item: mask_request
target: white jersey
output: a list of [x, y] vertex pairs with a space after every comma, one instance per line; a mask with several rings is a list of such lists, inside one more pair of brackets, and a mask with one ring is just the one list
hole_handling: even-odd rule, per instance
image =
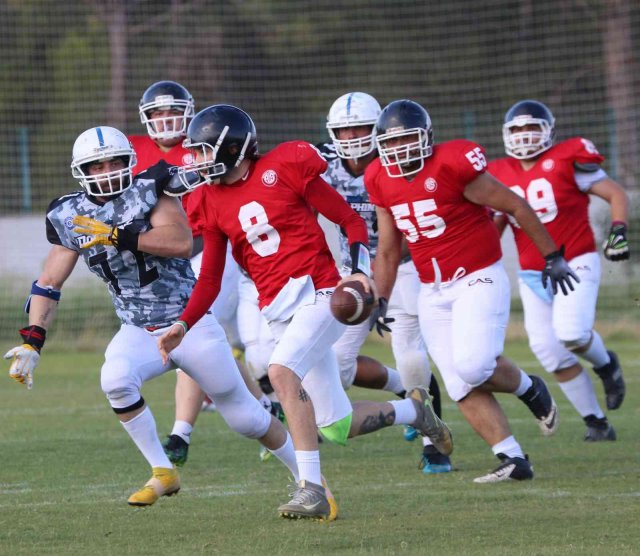
[[[337, 156], [334, 145], [330, 143], [326, 143], [317, 146], [321, 153], [329, 165], [322, 178], [330, 184], [365, 221], [368, 229], [369, 247], [372, 258], [375, 256], [378, 240], [375, 206], [370, 202], [368, 194], [364, 186], [363, 175], [355, 176], [350, 172], [342, 159]], [[341, 266], [346, 267], [351, 267], [351, 258], [347, 236], [342, 230], [340, 236]]]

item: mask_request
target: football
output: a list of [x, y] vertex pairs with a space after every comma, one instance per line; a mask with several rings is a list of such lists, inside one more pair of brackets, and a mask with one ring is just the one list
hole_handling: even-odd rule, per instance
[[335, 288], [330, 304], [332, 313], [337, 320], [342, 323], [348, 325], [354, 325], [359, 324], [368, 319], [374, 306], [374, 301], [373, 294], [367, 294], [362, 283], [354, 280], [343, 283]]

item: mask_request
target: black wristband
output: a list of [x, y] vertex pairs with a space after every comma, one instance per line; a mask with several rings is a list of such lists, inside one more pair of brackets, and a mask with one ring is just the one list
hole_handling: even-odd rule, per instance
[[35, 348], [39, 353], [44, 345], [46, 337], [46, 329], [36, 325], [32, 325], [19, 330], [19, 332], [22, 337], [24, 343], [29, 345]]
[[550, 262], [560, 257], [564, 257], [565, 247], [563, 244], [558, 250], [548, 254], [548, 255], [544, 256], [545, 261]]
[[350, 250], [352, 274], [361, 273], [365, 274], [367, 276], [371, 276], [371, 272], [370, 257], [368, 247], [364, 244], [360, 242], [355, 242], [350, 245]]
[[127, 228], [115, 228], [114, 232], [117, 230], [117, 233], [111, 233], [115, 240], [114, 245], [118, 251], [128, 250], [132, 252], [138, 251], [138, 243], [140, 232], [134, 232]]

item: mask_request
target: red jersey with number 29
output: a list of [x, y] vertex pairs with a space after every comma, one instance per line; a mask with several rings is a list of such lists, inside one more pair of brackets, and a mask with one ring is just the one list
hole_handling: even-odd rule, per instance
[[[311, 276], [316, 289], [334, 287], [340, 277], [313, 208], [308, 201], [308, 187], [327, 186], [320, 196], [336, 194], [336, 199], [331, 197], [330, 204], [347, 217], [361, 220], [329, 185], [319, 179], [328, 164], [311, 144], [301, 141], [291, 141], [280, 145], [253, 163], [245, 177], [234, 184], [202, 186], [193, 193], [189, 205], [190, 226], [201, 229], [205, 240], [205, 249], [202, 273], [210, 262], [210, 246], [231, 241], [233, 257], [249, 274], [258, 289], [260, 308], [268, 305], [291, 278]], [[366, 225], [362, 222], [362, 241], [366, 242]], [[317, 203], [315, 207], [326, 213]], [[336, 200], [343, 205], [336, 207]]]
[[[604, 159], [590, 141], [580, 138], [572, 138], [556, 145], [541, 155], [529, 170], [525, 170], [518, 159], [508, 157], [490, 162], [489, 172], [513, 191], [527, 200], [557, 245], [565, 245], [565, 259], [570, 260], [582, 254], [595, 251], [595, 242], [588, 215], [589, 195], [579, 189], [576, 183], [574, 163], [583, 164], [600, 164]], [[520, 229], [515, 221], [509, 219], [514, 235], [519, 255], [520, 267], [525, 270], [544, 270], [545, 261], [526, 234]]]
[[423, 283], [436, 282], [437, 274], [432, 258], [436, 261], [443, 282], [459, 276], [462, 268], [466, 274], [486, 267], [498, 261], [502, 255], [497, 231], [484, 207], [468, 201], [464, 196], [465, 186], [486, 171], [486, 160], [483, 147], [466, 140], [454, 140], [434, 146], [432, 155], [425, 160], [424, 167], [411, 181], [403, 177], [390, 178], [378, 159], [372, 162], [366, 170], [364, 180], [372, 202], [392, 213], [397, 228], [405, 235], [411, 255]]

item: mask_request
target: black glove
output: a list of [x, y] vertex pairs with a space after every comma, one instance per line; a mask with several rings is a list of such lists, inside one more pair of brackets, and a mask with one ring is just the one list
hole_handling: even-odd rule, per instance
[[630, 255], [629, 247], [626, 235], [627, 230], [625, 223], [617, 223], [612, 225], [607, 239], [603, 244], [604, 254], [605, 258], [612, 261], [619, 261], [629, 259]]
[[570, 276], [578, 284], [580, 281], [576, 274], [572, 271], [564, 257], [564, 245], [557, 251], [545, 256], [546, 265], [542, 273], [542, 281], [543, 287], [547, 288], [547, 281], [550, 280], [553, 293], [556, 296], [559, 284], [564, 295], [568, 295], [568, 290], [574, 291], [574, 287], [570, 279]]
[[393, 318], [386, 317], [388, 302], [386, 298], [380, 297], [377, 305], [373, 310], [369, 318], [370, 325], [369, 330], [371, 331], [375, 327], [378, 334], [382, 337], [384, 332], [382, 331], [391, 332], [391, 329], [388, 325], [396, 320]]

